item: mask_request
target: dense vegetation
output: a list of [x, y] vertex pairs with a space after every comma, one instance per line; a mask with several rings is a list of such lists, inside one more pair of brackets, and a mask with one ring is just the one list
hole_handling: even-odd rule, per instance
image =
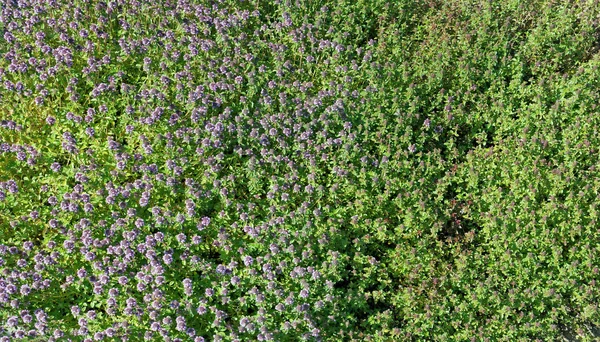
[[584, 340], [592, 340], [591, 326], [600, 325], [599, 163], [600, 7], [597, 1], [486, 1], [282, 0], [160, 1], [6, 0], [0, 8], [0, 341], [24, 340], [279, 341], [553, 341], [567, 328]]

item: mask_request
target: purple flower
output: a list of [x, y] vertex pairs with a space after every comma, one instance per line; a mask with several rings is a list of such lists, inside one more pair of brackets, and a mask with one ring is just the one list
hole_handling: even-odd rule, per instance
[[199, 315], [204, 315], [207, 311], [206, 307], [204, 306], [199, 306], [196, 311]]
[[306, 289], [304, 289], [300, 291], [300, 297], [305, 298], [307, 298], [309, 295], [309, 291]]
[[120, 149], [121, 145], [117, 142], [111, 139], [108, 140], [108, 145], [109, 149], [115, 151], [119, 149]]
[[192, 294], [192, 281], [188, 278], [187, 278], [183, 280], [184, 292], [185, 290], [186, 295], [188, 295], [188, 296]]
[[140, 293], [141, 292], [145, 291], [146, 287], [146, 285], [145, 284], [140, 282], [140, 283], [137, 284], [137, 289]]
[[31, 292], [31, 288], [26, 284], [24, 285], [22, 285], [20, 291], [21, 295], [26, 296]]
[[127, 277], [123, 276], [120, 276], [118, 279], [118, 283], [123, 286], [127, 284], [128, 282], [128, 281]]
[[58, 202], [56, 197], [54, 196], [50, 196], [47, 201], [48, 201], [49, 204], [53, 206], [57, 204]]
[[9, 327], [17, 327], [18, 325], [18, 317], [14, 316], [12, 316], [7, 319], [6, 324]]
[[63, 244], [63, 247], [69, 252], [71, 252], [74, 248], [75, 246], [73, 241], [69, 240], [65, 240]]
[[200, 223], [198, 223], [197, 227], [200, 231], [207, 227], [210, 223], [210, 218], [208, 217], [203, 217]]
[[51, 167], [52, 171], [57, 172], [59, 172], [61, 169], [61, 165], [59, 163], [55, 162], [51, 165]]
[[216, 272], [219, 274], [223, 275], [231, 273], [231, 270], [230, 270], [223, 265], [221, 264], [216, 267]]
[[93, 252], [87, 252], [85, 255], [85, 257], [87, 261], [91, 261], [95, 259], [96, 256], [95, 255]]
[[186, 325], [185, 318], [181, 316], [178, 316], [176, 319], [176, 321], [177, 325], [176, 330], [181, 331], [185, 331], [186, 329]]
[[83, 278], [86, 277], [87, 273], [88, 272], [84, 269], [82, 268], [77, 271], [77, 275], [79, 278]]
[[254, 260], [251, 256], [245, 256], [243, 259], [244, 265], [247, 266], [251, 266], [253, 264]]
[[63, 331], [59, 330], [60, 329], [55, 329], [53, 333], [54, 338], [58, 339], [64, 336], [64, 335]]

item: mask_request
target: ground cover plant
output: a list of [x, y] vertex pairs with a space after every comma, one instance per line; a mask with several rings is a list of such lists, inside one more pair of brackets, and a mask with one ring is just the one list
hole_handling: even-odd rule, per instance
[[567, 329], [581, 340], [593, 340], [593, 327], [600, 325], [599, 303], [600, 231], [598, 222], [599, 172], [600, 7], [597, 1], [487, 1], [281, 0], [157, 1], [9, 0], [0, 2], [0, 341], [303, 341], [558, 341]]

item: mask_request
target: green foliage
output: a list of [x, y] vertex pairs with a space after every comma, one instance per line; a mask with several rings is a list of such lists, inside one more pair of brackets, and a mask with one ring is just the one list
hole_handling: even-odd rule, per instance
[[[46, 7], [28, 30], [27, 17], [11, 14], [0, 20], [0, 78], [5, 87], [0, 90], [0, 192], [0, 294], [5, 294], [6, 283], [33, 286], [33, 275], [49, 282], [28, 294], [10, 293], [17, 302], [0, 301], [0, 327], [11, 318], [40, 309], [47, 313], [47, 327], [37, 333], [47, 339], [58, 329], [74, 340], [83, 339], [78, 320], [91, 309], [98, 315], [88, 323], [89, 335], [115, 327], [117, 336], [141, 341], [162, 318], [187, 317], [187, 326], [211, 340], [258, 340], [259, 324], [279, 341], [320, 339], [330, 341], [552, 341], [569, 331], [582, 340], [593, 340], [592, 326], [600, 326], [599, 160], [600, 10], [597, 1], [405, 1], [365, 0], [197, 1], [206, 12], [196, 12], [185, 2], [105, 2], [76, 1]], [[69, 46], [71, 63], [44, 51], [34, 34], [44, 32], [43, 43], [55, 50]], [[71, 209], [67, 202], [73, 193], [86, 194], [94, 210]], [[191, 339], [185, 331], [165, 324], [171, 337]], [[146, 309], [128, 313], [126, 300], [133, 299]], [[154, 280], [138, 289], [138, 274], [148, 275]], [[185, 294], [184, 279], [194, 283], [194, 295]], [[119, 289], [114, 306], [106, 293], [111, 288]], [[158, 264], [166, 281], [154, 286]], [[247, 328], [239, 322], [248, 317], [258, 328]], [[112, 249], [131, 248], [134, 259]], [[108, 281], [98, 290], [97, 279], [108, 274]], [[79, 152], [68, 151], [71, 135]], [[118, 276], [128, 276], [130, 283], [120, 284]], [[140, 248], [160, 234], [165, 238]], [[209, 313], [197, 314], [198, 305], [206, 307]], [[145, 338], [160, 341], [159, 331]], [[0, 337], [16, 333], [0, 328]], [[275, 309], [289, 297], [296, 301]], [[65, 22], [53, 27], [50, 18]], [[71, 313], [79, 305], [82, 315]]]

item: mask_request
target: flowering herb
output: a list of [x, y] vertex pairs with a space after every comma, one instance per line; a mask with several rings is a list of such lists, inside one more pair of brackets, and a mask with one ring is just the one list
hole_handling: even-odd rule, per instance
[[449, 2], [315, 1], [40, 1], [4, 1], [0, 21], [0, 340], [89, 341], [268, 341], [557, 340], [564, 331], [588, 339], [600, 323], [599, 294], [598, 161], [598, 29], [600, 6], [511, 2], [505, 6], [455, 0]]

